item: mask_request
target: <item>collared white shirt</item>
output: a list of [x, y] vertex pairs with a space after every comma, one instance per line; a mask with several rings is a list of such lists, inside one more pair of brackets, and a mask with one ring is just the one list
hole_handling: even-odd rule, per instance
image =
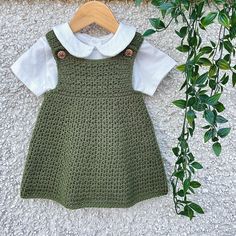
[[[96, 37], [88, 34], [79, 32], [73, 33], [68, 23], [64, 23], [57, 25], [52, 28], [57, 38], [70, 54], [76, 57], [80, 57], [95, 60], [115, 56], [128, 46], [135, 34], [136, 28], [121, 21], [116, 32], [101, 36]], [[58, 78], [57, 66], [50, 47], [46, 38], [46, 36], [42, 36], [11, 65], [11, 70], [17, 77], [20, 80], [37, 96], [43, 95], [46, 91], [53, 89], [57, 86]], [[150, 96], [153, 95], [161, 81], [177, 63], [175, 60], [159, 49], [155, 47], [145, 39], [144, 39], [136, 55], [133, 66], [132, 85], [134, 90], [139, 91]]]

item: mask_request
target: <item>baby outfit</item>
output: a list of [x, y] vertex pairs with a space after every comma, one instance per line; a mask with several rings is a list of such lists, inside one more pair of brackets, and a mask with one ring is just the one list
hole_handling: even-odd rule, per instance
[[94, 37], [84, 33], [73, 33], [68, 23], [65, 23], [55, 26], [42, 37], [11, 66], [13, 73], [37, 96], [43, 95], [44, 97], [31, 138], [21, 183], [20, 196], [24, 198], [44, 198], [54, 200], [69, 209], [75, 209], [87, 207], [129, 207], [142, 200], [167, 194], [168, 190], [165, 170], [152, 122], [144, 102], [143, 94], [153, 95], [159, 83], [176, 64], [176, 61], [146, 41], [142, 35], [135, 28], [120, 21], [117, 31], [101, 37]]

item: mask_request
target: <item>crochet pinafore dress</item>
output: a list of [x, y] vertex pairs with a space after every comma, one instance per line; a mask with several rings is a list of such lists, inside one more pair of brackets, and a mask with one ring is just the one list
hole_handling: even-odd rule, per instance
[[142, 93], [132, 88], [132, 75], [134, 59], [143, 40], [141, 33], [137, 32], [128, 46], [116, 56], [102, 59], [91, 59], [79, 58], [72, 55], [64, 48], [52, 30], [45, 34], [57, 64], [58, 74], [58, 84], [55, 88], [45, 92], [43, 101], [39, 111], [30, 142], [21, 183], [20, 194], [21, 198], [41, 198], [54, 200], [69, 209], [75, 209], [87, 207], [129, 207], [143, 200], [167, 194], [168, 190], [165, 169], [155, 134], [153, 125], [146, 107]]

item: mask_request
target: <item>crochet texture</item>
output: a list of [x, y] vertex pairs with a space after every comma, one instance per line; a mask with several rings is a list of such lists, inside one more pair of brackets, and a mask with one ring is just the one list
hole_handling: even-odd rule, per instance
[[[44, 198], [53, 200], [70, 209], [75, 209], [85, 207], [129, 207], [140, 201], [153, 197], [167, 194], [168, 190], [166, 175], [161, 155], [154, 131], [153, 125], [146, 107], [142, 93], [132, 88], [132, 75], [134, 59], [143, 40], [141, 33], [137, 32], [129, 45], [124, 50], [114, 57], [95, 60], [75, 57], [64, 48], [51, 29], [46, 36], [57, 64], [58, 72], [58, 83], [56, 88], [45, 92], [43, 102], [39, 111], [30, 142], [21, 183], [20, 198]], [[58, 57], [59, 50], [65, 52], [65, 58]], [[131, 56], [124, 52], [129, 48], [134, 52]]]

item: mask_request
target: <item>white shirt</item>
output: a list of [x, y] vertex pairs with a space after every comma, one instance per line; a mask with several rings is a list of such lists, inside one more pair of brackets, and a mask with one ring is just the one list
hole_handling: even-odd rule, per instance
[[[67, 50], [71, 54], [75, 56], [94, 60], [98, 60], [103, 58], [115, 56], [127, 47], [132, 40], [136, 31], [136, 27], [120, 22], [116, 32], [97, 37], [82, 32], [73, 33], [68, 23], [64, 23], [57, 25], [52, 28], [56, 36], [61, 43]], [[46, 91], [53, 89], [57, 86], [58, 78], [56, 62], [53, 56], [51, 49], [45, 36], [42, 36], [11, 65], [11, 70], [17, 77], [20, 80], [37, 96], [43, 95]], [[133, 66], [132, 85], [134, 90], [139, 91], [145, 94], [152, 96], [160, 82], [177, 63], [174, 59], [169, 56], [159, 49], [155, 47], [145, 39], [144, 39], [136, 55]]]

